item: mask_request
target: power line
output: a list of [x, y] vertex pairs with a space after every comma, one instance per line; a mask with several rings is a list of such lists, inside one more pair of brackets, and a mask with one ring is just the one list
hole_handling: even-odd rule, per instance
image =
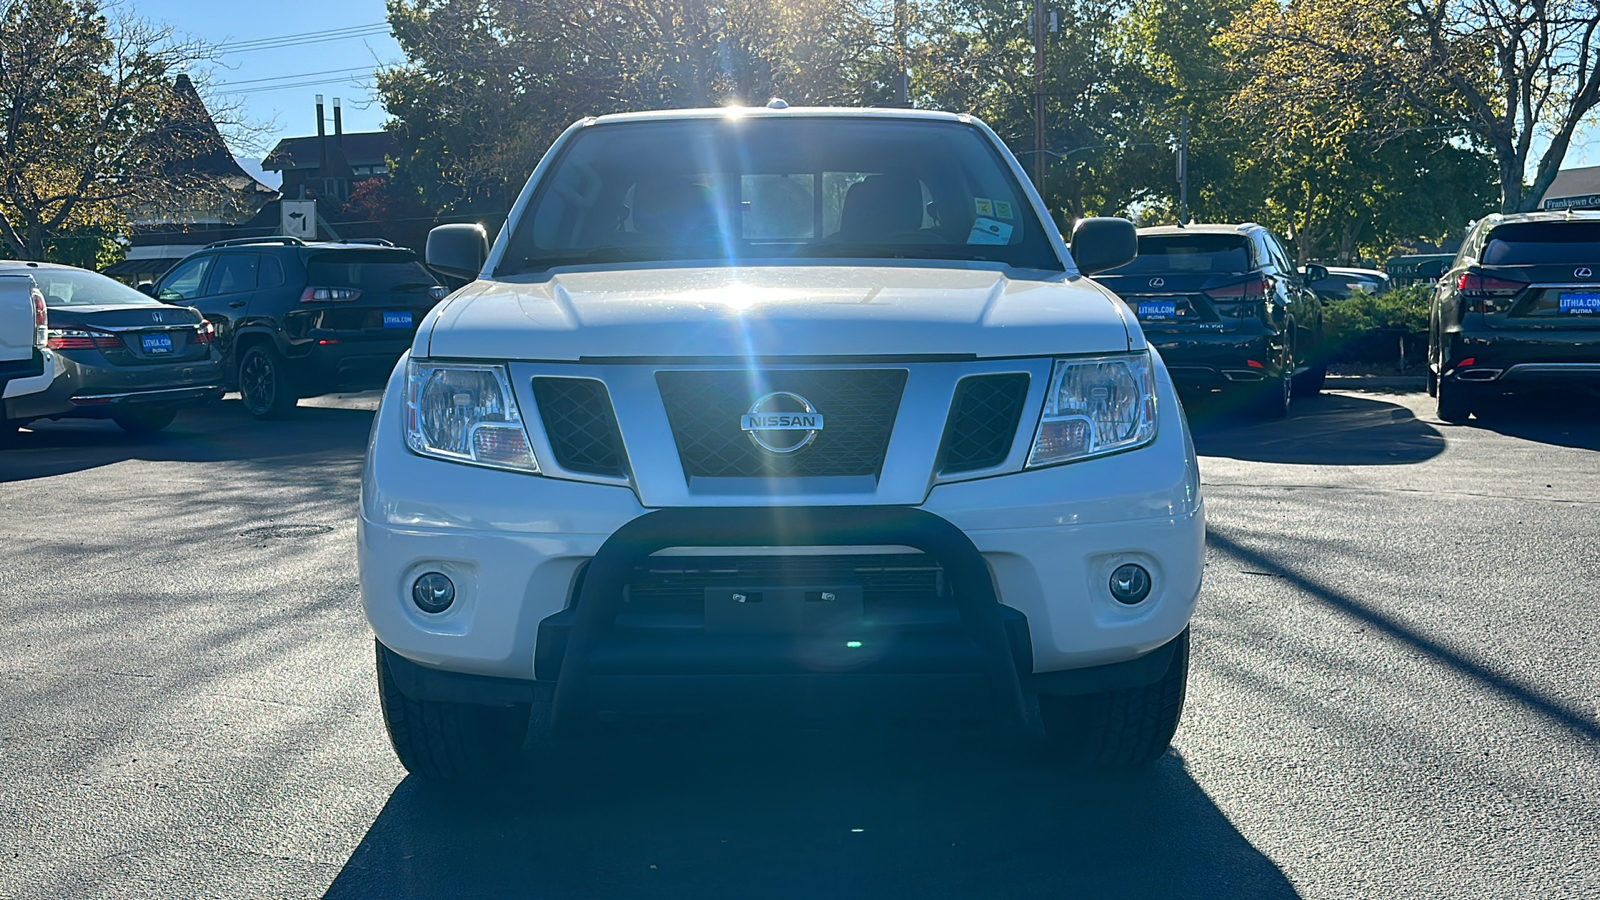
[[336, 29], [329, 29], [219, 44], [211, 49], [218, 54], [242, 53], [381, 35], [390, 33], [390, 27], [386, 21]]
[[370, 73], [378, 67], [374, 65], [283, 75], [252, 79], [234, 80], [212, 83], [211, 87], [218, 88], [234, 85], [253, 85], [272, 82], [281, 82], [302, 79], [316, 76], [347, 75]]

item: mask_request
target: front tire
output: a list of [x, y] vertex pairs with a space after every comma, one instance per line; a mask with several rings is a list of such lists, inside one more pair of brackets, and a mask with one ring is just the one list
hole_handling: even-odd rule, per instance
[[1473, 412], [1474, 401], [1473, 392], [1469, 386], [1453, 380], [1438, 379], [1436, 396], [1437, 400], [1436, 414], [1441, 421], [1453, 424], [1466, 423]]
[[453, 783], [490, 781], [505, 776], [514, 768], [528, 731], [531, 706], [493, 707], [424, 700], [407, 696], [400, 690], [389, 668], [386, 648], [376, 645], [379, 701], [391, 742], [400, 762], [411, 774], [432, 781]]
[[1254, 406], [1254, 412], [1258, 417], [1268, 419], [1282, 419], [1288, 416], [1291, 402], [1293, 379], [1287, 375], [1282, 375], [1278, 378], [1262, 382]]
[[1180, 721], [1186, 693], [1190, 651], [1190, 631], [1186, 628], [1174, 641], [1176, 647], [1166, 672], [1153, 684], [1103, 693], [1080, 696], [1039, 696], [1040, 711], [1049, 745], [1073, 761], [1110, 766], [1133, 766], [1151, 763], [1164, 755]]
[[1321, 363], [1312, 367], [1295, 378], [1293, 386], [1293, 392], [1295, 396], [1311, 397], [1321, 393], [1325, 386], [1328, 373], [1328, 367], [1326, 363]]
[[246, 409], [255, 418], [263, 420], [280, 418], [295, 407], [298, 400], [285, 370], [282, 358], [270, 346], [258, 344], [249, 348], [240, 360], [238, 379], [241, 398]]
[[134, 435], [145, 435], [161, 431], [174, 421], [177, 411], [171, 408], [150, 408], [128, 407], [112, 411], [112, 420], [127, 433]]

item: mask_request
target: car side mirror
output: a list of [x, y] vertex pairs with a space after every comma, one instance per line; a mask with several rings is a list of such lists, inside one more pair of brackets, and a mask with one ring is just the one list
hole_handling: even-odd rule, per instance
[[489, 252], [489, 244], [486, 230], [479, 224], [447, 224], [433, 228], [428, 235], [425, 251], [425, 259], [428, 266], [438, 272], [451, 277], [468, 281], [474, 280], [481, 272]]
[[146, 295], [153, 298], [157, 298], [156, 285], [154, 282], [146, 282], [137, 285], [136, 289]]
[[1323, 266], [1315, 264], [1309, 264], [1301, 268], [1303, 279], [1305, 284], [1313, 284], [1321, 281], [1329, 277], [1329, 272], [1327, 268]]
[[1084, 274], [1089, 275], [1117, 268], [1131, 262], [1138, 254], [1138, 239], [1136, 227], [1128, 219], [1113, 217], [1095, 217], [1080, 220], [1073, 229], [1071, 252], [1079, 270]]

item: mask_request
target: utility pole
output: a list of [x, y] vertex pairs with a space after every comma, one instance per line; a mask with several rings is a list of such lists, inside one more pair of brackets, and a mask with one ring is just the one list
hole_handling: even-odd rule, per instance
[[1041, 197], [1045, 194], [1045, 180], [1047, 157], [1046, 149], [1045, 118], [1046, 103], [1045, 94], [1045, 43], [1046, 29], [1044, 15], [1043, 0], [1033, 0], [1033, 26], [1035, 45], [1035, 110], [1034, 183]]
[[907, 64], [907, 0], [894, 0], [894, 36], [896, 47], [895, 103], [897, 107], [906, 108], [910, 107], [909, 94], [909, 76]]
[[1188, 153], [1189, 135], [1187, 110], [1180, 113], [1180, 139], [1177, 154], [1177, 176], [1179, 187], [1179, 212], [1178, 221], [1180, 225], [1185, 224], [1188, 219]]

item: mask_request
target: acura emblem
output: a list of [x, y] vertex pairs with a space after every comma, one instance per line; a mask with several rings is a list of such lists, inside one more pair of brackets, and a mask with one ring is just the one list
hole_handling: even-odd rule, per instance
[[775, 392], [756, 400], [741, 419], [740, 427], [758, 447], [776, 454], [787, 454], [797, 452], [811, 443], [824, 426], [823, 416], [804, 398], [792, 392]]
[[1586, 279], [1592, 277], [1593, 273], [1591, 269], [1587, 267], [1581, 267], [1574, 271], [1574, 276], [1578, 278], [1584, 278]]
[[1158, 288], [1163, 287], [1165, 284], [1164, 278], [1157, 277], [1151, 279], [1149, 283], [1149, 287]]

